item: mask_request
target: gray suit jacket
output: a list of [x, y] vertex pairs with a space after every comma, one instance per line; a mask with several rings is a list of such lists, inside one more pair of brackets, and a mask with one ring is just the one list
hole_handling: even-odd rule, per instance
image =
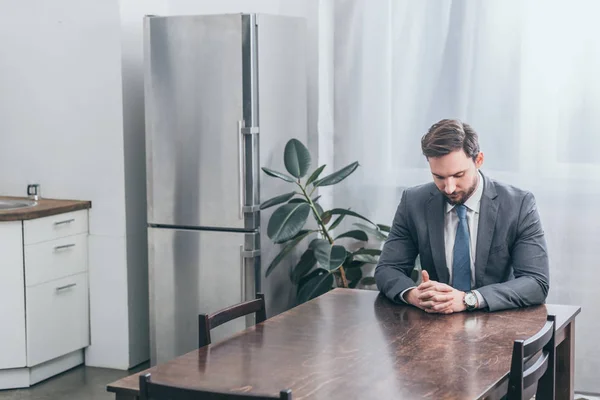
[[[545, 238], [534, 197], [531, 193], [494, 181], [484, 175], [484, 188], [481, 200], [475, 264], [475, 287], [486, 301], [490, 311], [540, 304], [545, 301], [549, 287], [549, 265]], [[430, 279], [449, 284], [449, 274], [445, 259], [444, 224], [444, 198], [433, 182], [404, 190], [392, 226], [375, 271], [375, 277], [378, 289], [395, 302], [401, 301], [397, 296], [406, 289], [416, 285], [410, 277], [418, 254], [422, 268], [430, 273]]]

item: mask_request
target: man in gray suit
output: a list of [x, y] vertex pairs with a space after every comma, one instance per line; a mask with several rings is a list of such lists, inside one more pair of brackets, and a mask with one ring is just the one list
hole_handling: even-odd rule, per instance
[[[409, 303], [427, 312], [448, 314], [467, 310], [484, 309], [491, 311], [541, 304], [545, 301], [549, 287], [549, 266], [545, 239], [534, 197], [531, 193], [493, 180], [479, 171], [485, 157], [479, 147], [477, 134], [469, 125], [457, 120], [443, 120], [433, 125], [421, 141], [423, 153], [427, 159], [433, 176], [433, 183], [405, 189], [394, 218], [390, 234], [383, 248], [375, 273], [377, 288], [389, 298], [398, 303]], [[422, 282], [418, 285], [410, 278], [418, 254], [422, 268]]]

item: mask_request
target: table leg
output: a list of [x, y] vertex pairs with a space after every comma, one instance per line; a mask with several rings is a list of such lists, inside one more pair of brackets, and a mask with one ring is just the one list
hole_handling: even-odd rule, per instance
[[565, 328], [565, 339], [556, 347], [556, 396], [556, 400], [574, 400], [574, 361], [575, 351], [574, 347], [575, 343], [575, 328], [574, 321], [571, 321]]
[[134, 395], [122, 394], [116, 393], [115, 396], [115, 400], [139, 400], [139, 397]]

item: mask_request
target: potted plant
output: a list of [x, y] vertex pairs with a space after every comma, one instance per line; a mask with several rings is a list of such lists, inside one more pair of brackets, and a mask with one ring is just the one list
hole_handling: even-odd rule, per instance
[[[272, 261], [264, 274], [268, 275], [306, 238], [317, 236], [308, 245], [297, 264], [293, 267], [290, 278], [297, 286], [297, 303], [302, 303], [326, 292], [335, 287], [356, 287], [359, 282], [365, 285], [374, 284], [374, 277], [363, 277], [361, 267], [367, 264], [376, 264], [381, 253], [380, 248], [369, 248], [365, 247], [371, 235], [379, 244], [386, 239], [390, 230], [389, 226], [375, 223], [363, 216], [349, 209], [335, 208], [325, 211], [319, 203], [319, 196], [313, 198], [314, 192], [320, 187], [334, 185], [345, 179], [358, 168], [359, 162], [354, 162], [339, 170], [322, 178], [320, 176], [326, 166], [322, 165], [315, 170], [305, 179], [311, 165], [311, 157], [307, 148], [298, 139], [292, 139], [285, 145], [284, 162], [288, 174], [265, 168], [261, 169], [269, 176], [283, 180], [295, 186], [294, 190], [274, 197], [260, 204], [261, 211], [274, 206], [279, 206], [270, 217], [267, 229], [268, 236], [274, 243], [284, 245], [281, 251]], [[336, 235], [332, 234], [346, 216], [360, 220], [353, 224], [355, 229]], [[316, 221], [316, 229], [307, 229], [306, 224], [311, 213]], [[354, 246], [347, 246], [342, 243], [352, 238]]]

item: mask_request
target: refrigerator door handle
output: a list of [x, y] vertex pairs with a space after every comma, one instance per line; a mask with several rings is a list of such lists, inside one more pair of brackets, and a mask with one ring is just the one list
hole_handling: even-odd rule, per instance
[[244, 121], [238, 121], [238, 178], [239, 200], [239, 220], [244, 218], [245, 194], [245, 189], [244, 185], [246, 173], [245, 169], [244, 148], [244, 136], [242, 130], [244, 126]]
[[246, 147], [246, 137], [256, 137], [259, 133], [259, 127], [245, 127], [245, 121], [238, 121], [238, 163], [239, 171], [238, 169], [239, 199], [240, 202], [239, 207], [239, 218], [244, 219], [244, 213], [249, 212], [247, 213], [255, 212], [260, 210], [260, 204], [254, 204], [248, 205], [247, 202], [245, 183], [249, 178], [247, 177], [245, 149]]
[[242, 302], [246, 301], [245, 290], [246, 283], [245, 272], [245, 263], [244, 250], [244, 246], [240, 244], [240, 260], [241, 282], [241, 298]]

